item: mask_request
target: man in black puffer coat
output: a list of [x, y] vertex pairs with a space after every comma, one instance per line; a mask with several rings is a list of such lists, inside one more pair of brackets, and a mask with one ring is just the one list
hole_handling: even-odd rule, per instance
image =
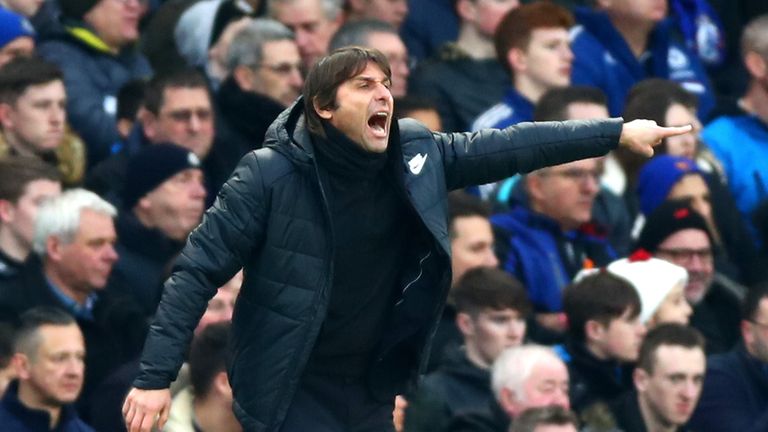
[[303, 96], [271, 125], [263, 148], [246, 155], [205, 216], [201, 225], [191, 234], [165, 290], [141, 360], [141, 371], [123, 407], [129, 431], [148, 431], [155, 419], [164, 424], [170, 402], [169, 383], [174, 380], [195, 326], [216, 289], [244, 267], [244, 280], [233, 316], [232, 361], [229, 370], [236, 414], [246, 431], [264, 432], [392, 430], [391, 414], [395, 396], [414, 384], [423, 365], [451, 281], [446, 196], [449, 190], [486, 183], [549, 165], [605, 154], [619, 142], [646, 154], [666, 135], [685, 133], [689, 128], [665, 129], [644, 121], [622, 125], [621, 120], [533, 124], [469, 134], [434, 134], [411, 119], [393, 123], [389, 64], [379, 51], [351, 47], [337, 51], [320, 61], [308, 74]]

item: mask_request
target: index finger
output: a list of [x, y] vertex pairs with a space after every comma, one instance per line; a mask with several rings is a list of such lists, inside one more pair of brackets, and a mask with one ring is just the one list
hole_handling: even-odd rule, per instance
[[684, 134], [692, 131], [692, 125], [689, 124], [687, 125], [671, 127], [658, 127], [660, 134], [663, 138]]

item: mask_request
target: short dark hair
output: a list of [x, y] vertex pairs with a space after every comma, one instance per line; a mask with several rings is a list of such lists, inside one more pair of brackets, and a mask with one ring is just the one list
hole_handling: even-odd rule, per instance
[[761, 281], [761, 282], [750, 288], [745, 296], [742, 311], [742, 319], [745, 321], [755, 321], [759, 308], [760, 303], [764, 298], [768, 298], [768, 281]]
[[336, 98], [338, 88], [346, 81], [361, 73], [367, 66], [369, 62], [375, 63], [390, 80], [391, 78], [391, 69], [386, 57], [378, 50], [356, 46], [339, 48], [321, 59], [315, 66], [311, 68], [305, 81], [303, 92], [304, 102], [304, 108], [308, 129], [317, 136], [325, 136], [322, 125], [322, 121], [314, 107], [315, 102], [320, 109], [334, 109], [338, 107]]
[[491, 211], [489, 206], [478, 198], [463, 191], [455, 191], [448, 194], [448, 225], [449, 235], [451, 239], [457, 237], [454, 228], [455, 219], [463, 217], [480, 217], [486, 219], [490, 217]]
[[631, 317], [638, 317], [641, 311], [641, 305], [639, 295], [631, 283], [606, 271], [600, 271], [582, 279], [566, 288], [563, 295], [563, 307], [569, 322], [569, 334], [577, 341], [586, 341], [585, 324], [592, 319], [607, 327], [611, 321], [620, 317], [629, 310]]
[[190, 378], [193, 394], [197, 397], [202, 397], [208, 394], [215, 378], [218, 373], [225, 371], [229, 362], [229, 351], [228, 347], [231, 323], [225, 321], [210, 324], [203, 329], [194, 339], [191, 345], [189, 358]]
[[534, 432], [538, 426], [545, 425], [555, 425], [559, 426], [572, 425], [577, 429], [579, 424], [577, 416], [572, 412], [558, 405], [552, 405], [548, 406], [531, 408], [527, 409], [514, 420], [511, 432]]
[[64, 310], [56, 307], [46, 306], [37, 306], [26, 311], [19, 317], [20, 323], [14, 339], [14, 351], [26, 354], [29, 358], [34, 359], [40, 343], [39, 329], [44, 326], [48, 325], [55, 326], [65, 326], [76, 324], [75, 318]]
[[705, 339], [699, 331], [692, 327], [677, 323], [666, 323], [657, 326], [650, 330], [646, 335], [641, 345], [638, 358], [637, 367], [644, 370], [652, 375], [655, 364], [655, 355], [659, 347], [664, 345], [671, 346], [680, 346], [691, 349], [696, 348], [700, 348], [704, 353], [705, 349]]
[[117, 110], [116, 117], [119, 119], [135, 120], [139, 109], [143, 103], [147, 82], [141, 79], [136, 79], [128, 82], [123, 85], [118, 92], [117, 99]]
[[0, 369], [3, 369], [9, 366], [11, 360], [14, 353], [14, 329], [10, 323], [0, 323]]
[[394, 99], [394, 114], [395, 118], [399, 119], [407, 117], [413, 112], [423, 110], [433, 111], [437, 113], [438, 111], [436, 104], [429, 99], [417, 96], [408, 95]]
[[57, 182], [61, 182], [61, 175], [55, 167], [33, 156], [8, 156], [0, 160], [0, 200], [6, 200], [16, 204], [26, 191], [27, 185], [36, 180], [48, 180]]
[[28, 57], [22, 56], [14, 59], [0, 68], [0, 103], [14, 104], [21, 95], [25, 92], [28, 87], [33, 86], [47, 84], [55, 80], [59, 80], [63, 81], [63, 74], [57, 66], [38, 57]]
[[607, 99], [605, 93], [598, 88], [590, 86], [570, 86], [566, 87], [550, 89], [542, 96], [536, 105], [534, 112], [534, 121], [559, 121], [568, 120], [568, 114], [567, 110], [570, 105], [576, 103], [595, 104], [593, 105], [607, 106]]
[[511, 73], [512, 71], [507, 60], [507, 53], [514, 48], [525, 49], [530, 41], [532, 32], [539, 28], [555, 28], [559, 27], [567, 30], [574, 25], [573, 15], [565, 8], [547, 1], [539, 1], [534, 3], [524, 4], [507, 12], [500, 22], [494, 33], [494, 43], [498, 61]]
[[464, 312], [470, 315], [474, 316], [485, 308], [497, 310], [512, 309], [520, 313], [524, 317], [530, 313], [531, 307], [525, 288], [519, 281], [501, 269], [484, 267], [479, 267], [467, 271], [457, 283], [456, 287], [451, 292], [452, 299], [458, 312]]
[[365, 19], [345, 23], [336, 31], [329, 43], [329, 51], [333, 51], [337, 49], [349, 46], [369, 46], [368, 37], [373, 33], [385, 33], [397, 35], [399, 37], [397, 30], [391, 25], [383, 21], [374, 19]]
[[158, 115], [164, 103], [165, 90], [171, 88], [188, 88], [195, 89], [200, 88], [204, 89], [208, 94], [209, 99], [212, 100], [208, 83], [203, 75], [195, 69], [187, 68], [178, 68], [162, 74], [159, 74], [152, 78], [146, 86], [144, 96], [144, 106], [147, 110], [156, 115]]

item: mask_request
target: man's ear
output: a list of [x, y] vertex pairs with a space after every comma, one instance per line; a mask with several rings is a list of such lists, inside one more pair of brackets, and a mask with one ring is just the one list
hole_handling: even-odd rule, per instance
[[61, 240], [56, 235], [50, 235], [46, 240], [46, 256], [47, 258], [55, 261], [60, 259], [62, 255], [62, 248], [64, 245]]
[[13, 119], [11, 114], [12, 108], [10, 104], [3, 102], [0, 105], [0, 124], [4, 129], [8, 129], [13, 128], [13, 123], [14, 125]]
[[328, 108], [321, 108], [317, 102], [317, 100], [313, 100], [313, 106], [317, 114], [323, 119], [327, 120], [331, 120], [333, 116], [333, 110]]
[[541, 186], [542, 184], [542, 178], [534, 172], [529, 174], [525, 175], [524, 179], [525, 183], [525, 186], [529, 196], [536, 202], [542, 201], [544, 199]]
[[15, 211], [14, 212], [15, 206], [8, 200], [0, 199], [0, 222], [4, 223], [8, 223], [13, 220]]
[[595, 320], [588, 320], [585, 325], [585, 331], [586, 341], [597, 341], [602, 340], [606, 329], [604, 325]]
[[460, 331], [465, 337], [470, 336], [474, 334], [474, 323], [471, 316], [465, 312], [460, 312], [455, 316], [456, 324]]
[[500, 396], [498, 401], [501, 408], [510, 418], [516, 415], [516, 407], [519, 401], [515, 394], [512, 390], [505, 386], [501, 389]]
[[475, 13], [475, 6], [471, 0], [458, 0], [456, 4], [456, 8], [457, 14], [461, 20], [470, 21], [473, 17]]
[[255, 73], [253, 69], [247, 66], [243, 65], [238, 65], [233, 71], [233, 77], [236, 83], [241, 90], [246, 91], [254, 91], [253, 81]]
[[158, 135], [158, 121], [157, 116], [146, 108], [141, 108], [137, 114], [137, 118], [141, 124], [145, 135], [152, 142]]
[[645, 392], [648, 386], [648, 382], [650, 377], [646, 371], [639, 367], [636, 367], [633, 372], [633, 379], [635, 387], [639, 393]]
[[27, 355], [22, 353], [15, 353], [11, 359], [11, 363], [15, 371], [18, 378], [24, 380], [29, 379], [31, 366], [30, 361]]
[[507, 62], [510, 67], [514, 72], [523, 71], [527, 68], [527, 58], [524, 51], [518, 47], [514, 47], [509, 49], [507, 53]]
[[766, 60], [759, 54], [753, 51], [749, 51], [746, 55], [744, 60], [745, 66], [751, 76], [758, 78], [765, 78], [767, 73], [766, 69], [768, 68], [766, 64]]
[[214, 376], [213, 386], [217, 393], [223, 395], [231, 397], [232, 391], [228, 378], [226, 371], [221, 371]]

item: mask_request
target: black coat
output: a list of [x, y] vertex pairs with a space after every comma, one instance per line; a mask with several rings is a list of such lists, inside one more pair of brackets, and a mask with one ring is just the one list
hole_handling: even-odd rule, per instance
[[600, 360], [590, 353], [583, 343], [573, 341], [569, 341], [567, 345], [567, 353], [563, 356], [568, 368], [570, 381], [569, 390], [569, 396], [572, 409], [577, 413], [597, 403], [608, 403], [633, 388], [631, 376], [631, 367], [612, 360]]
[[[280, 116], [268, 131], [265, 147], [245, 156], [187, 243], [167, 284], [147, 341], [135, 387], [146, 389], [167, 388], [180, 367], [195, 326], [215, 291], [244, 266], [244, 281], [233, 315], [233, 359], [229, 371], [235, 402], [235, 413], [247, 431], [276, 431], [282, 423], [325, 317], [333, 276], [333, 241], [323, 169], [315, 163], [311, 140], [303, 118], [302, 99]], [[419, 232], [410, 241], [409, 253], [403, 260], [401, 288], [393, 302], [388, 322], [369, 370], [369, 387], [374, 397], [389, 401], [413, 384], [425, 364], [429, 343], [441, 313], [451, 279], [446, 194], [450, 190], [493, 181], [548, 165], [600, 155], [616, 146], [621, 128], [620, 120], [545, 124], [536, 128], [530, 125], [470, 134], [434, 134], [413, 120], [400, 120], [400, 131], [394, 123], [389, 156], [404, 162], [396, 165], [396, 180], [422, 223]], [[408, 161], [423, 159], [421, 170], [409, 170]]]

